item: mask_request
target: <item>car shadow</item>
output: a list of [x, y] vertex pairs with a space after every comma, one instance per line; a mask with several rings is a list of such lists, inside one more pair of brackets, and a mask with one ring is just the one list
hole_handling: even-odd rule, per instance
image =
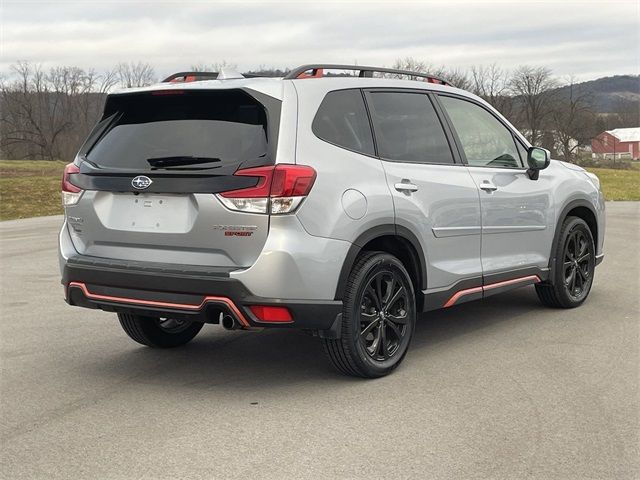
[[[326, 359], [320, 340], [297, 330], [228, 331], [216, 326], [205, 325], [203, 331], [190, 344], [176, 349], [158, 350], [130, 344], [130, 349], [107, 352], [81, 365], [84, 374], [111, 377], [115, 380], [133, 383], [156, 384], [171, 388], [261, 390], [270, 390], [306, 383], [320, 385], [327, 382], [348, 384], [359, 380], [341, 375], [333, 370]], [[430, 347], [488, 327], [522, 321], [530, 321], [532, 309], [542, 309], [532, 288], [528, 287], [480, 301], [471, 302], [447, 309], [422, 314], [418, 321], [409, 356], [401, 368], [411, 368], [411, 358], [430, 356]]]

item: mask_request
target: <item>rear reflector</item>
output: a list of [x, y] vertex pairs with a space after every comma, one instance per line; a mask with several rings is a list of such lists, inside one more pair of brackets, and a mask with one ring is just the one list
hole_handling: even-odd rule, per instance
[[280, 322], [284, 323], [293, 321], [292, 317], [289, 311], [286, 307], [272, 306], [253, 305], [248, 307], [254, 315], [262, 322]]
[[262, 213], [281, 214], [292, 213], [309, 193], [315, 181], [316, 173], [312, 167], [302, 165], [280, 164], [276, 165], [237, 170], [233, 175], [240, 176], [258, 177], [256, 186], [216, 194], [220, 201], [229, 209], [251, 213]]

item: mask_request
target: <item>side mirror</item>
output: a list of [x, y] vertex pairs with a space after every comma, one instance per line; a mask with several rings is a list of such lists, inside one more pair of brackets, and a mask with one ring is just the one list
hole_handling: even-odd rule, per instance
[[550, 152], [544, 148], [536, 147], [530, 147], [528, 151], [527, 159], [528, 167], [527, 173], [532, 180], [537, 180], [539, 177], [539, 171], [544, 169], [548, 167], [550, 163]]

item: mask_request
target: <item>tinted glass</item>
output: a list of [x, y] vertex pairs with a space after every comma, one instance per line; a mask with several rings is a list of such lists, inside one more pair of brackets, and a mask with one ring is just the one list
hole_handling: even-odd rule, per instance
[[440, 99], [446, 110], [460, 139], [469, 165], [478, 166], [505, 167], [520, 167], [521, 165], [515, 142], [512, 134], [507, 128], [485, 109], [473, 103], [453, 97], [441, 96]]
[[267, 119], [264, 107], [246, 93], [236, 90], [228, 90], [223, 92], [187, 92], [171, 95], [154, 95], [149, 93], [111, 97], [106, 105], [105, 116], [113, 116], [112, 124], [87, 154], [88, 159], [99, 166], [115, 168], [140, 170], [151, 169], [152, 164], [158, 165], [158, 159], [170, 159], [174, 162], [189, 163], [189, 156], [199, 160], [192, 168], [214, 168], [251, 161], [253, 165], [274, 163], [268, 158]]
[[316, 136], [326, 141], [345, 148], [370, 155], [374, 154], [373, 138], [362, 95], [359, 89], [352, 89], [330, 92], [326, 95], [319, 108], [312, 125], [312, 130]]
[[520, 157], [521, 163], [526, 166], [527, 166], [527, 160], [528, 152], [526, 148], [518, 141], [516, 139], [516, 144]]
[[434, 107], [426, 94], [394, 92], [371, 92], [370, 97], [370, 110], [375, 130], [379, 153], [382, 158], [405, 162], [444, 163], [449, 164], [453, 163], [453, 158], [442, 126], [437, 116]]

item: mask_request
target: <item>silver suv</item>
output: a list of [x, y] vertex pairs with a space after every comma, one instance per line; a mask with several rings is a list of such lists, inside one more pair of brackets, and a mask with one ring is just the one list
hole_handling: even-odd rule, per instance
[[[278, 79], [247, 78], [233, 72], [210, 73], [180, 72], [156, 86], [119, 91], [107, 97], [103, 117], [64, 173], [62, 188], [66, 214], [60, 237], [60, 266], [68, 304], [116, 313], [125, 332], [136, 342], [153, 347], [174, 347], [191, 341], [205, 323], [221, 323], [226, 329], [298, 328], [319, 336], [332, 363], [341, 373], [374, 378], [391, 372], [406, 355], [419, 312], [446, 308], [533, 283], [543, 305], [570, 309], [584, 302], [593, 283], [594, 267], [603, 259], [604, 203], [597, 177], [577, 166], [549, 159], [549, 151], [531, 146], [507, 120], [483, 100], [428, 74], [349, 65], [305, 65]], [[328, 70], [353, 71], [354, 75], [326, 76]]]

